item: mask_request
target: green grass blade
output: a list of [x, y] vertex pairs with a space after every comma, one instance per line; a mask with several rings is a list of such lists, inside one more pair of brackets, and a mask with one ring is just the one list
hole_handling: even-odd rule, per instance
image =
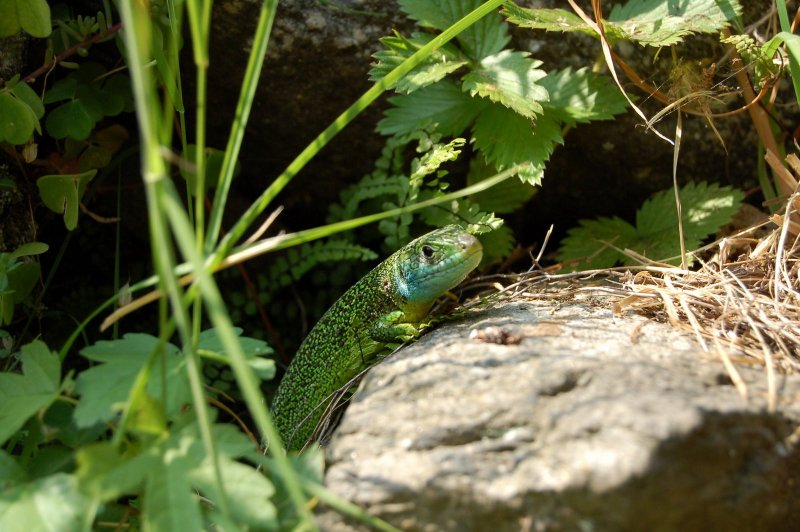
[[465, 29], [498, 7], [504, 0], [489, 0], [468, 14], [417, 51], [369, 89], [345, 111], [340, 115], [301, 152], [246, 211], [231, 229], [214, 252], [212, 267], [222, 261], [227, 254], [277, 195], [312, 158], [337, 134], [386, 90], [428, 57], [434, 51], [448, 42]]
[[217, 241], [236, 163], [255, 96], [262, 68], [266, 55], [267, 47], [277, 7], [278, 0], [268, 0], [263, 2], [251, 51], [246, 69], [234, 118], [224, 156], [209, 219], [205, 245], [209, 253]]

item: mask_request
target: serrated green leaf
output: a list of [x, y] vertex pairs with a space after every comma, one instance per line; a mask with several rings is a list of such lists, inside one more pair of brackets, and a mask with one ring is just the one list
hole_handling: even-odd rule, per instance
[[60, 473], [25, 484], [16, 486], [0, 493], [0, 530], [7, 532], [57, 531], [62, 532], [78, 531], [83, 529], [83, 519], [90, 502], [78, 489], [75, 476]]
[[52, 28], [49, 5], [46, 0], [0, 0], [0, 37], [7, 37], [15, 34], [21, 29], [36, 38], [44, 38], [50, 35]]
[[529, 53], [508, 50], [504, 50], [496, 54], [482, 58], [479, 67], [473, 70], [463, 77], [463, 91], [469, 91], [472, 96], [478, 95], [505, 106], [526, 118], [531, 119], [542, 112], [542, 103], [548, 101], [549, 97], [546, 89], [536, 82], [546, 75], [544, 71], [536, 68], [541, 65], [541, 61], [529, 59]]
[[[636, 239], [637, 235], [636, 230], [631, 224], [617, 217], [612, 218], [602, 217], [594, 220], [581, 220], [578, 227], [569, 230], [568, 235], [562, 242], [558, 254], [558, 260], [580, 270], [605, 268], [614, 266], [618, 262], [624, 260], [624, 256], [614, 249], [611, 245], [621, 249], [627, 247], [626, 243]], [[574, 261], [580, 264], [568, 264]]]
[[608, 77], [595, 74], [585, 67], [573, 72], [569, 67], [560, 71], [550, 72], [538, 82], [550, 93], [550, 100], [543, 105], [549, 115], [570, 125], [613, 118], [614, 115], [624, 113], [629, 105], [618, 89]]
[[0, 444], [4, 443], [34, 414], [51, 403], [58, 394], [60, 382], [60, 362], [57, 355], [49, 350], [43, 342], [37, 340], [21, 347], [22, 374], [8, 373], [0, 373]]
[[[611, 249], [597, 253], [605, 246], [604, 242], [610, 243], [620, 249], [630, 249], [653, 260], [664, 261], [680, 254], [680, 247], [676, 205], [673, 191], [669, 189], [658, 193], [644, 203], [637, 212], [635, 228], [619, 218], [590, 220], [581, 220], [580, 227], [570, 230], [559, 251], [559, 261], [568, 261], [589, 257], [593, 259], [580, 265], [578, 269], [611, 267], [617, 263], [636, 264], [634, 259]], [[728, 223], [740, 206], [744, 195], [737, 189], [702, 182], [697, 184], [691, 183], [681, 189], [680, 194], [684, 218], [684, 237], [687, 250], [696, 249], [703, 239]], [[672, 258], [671, 263], [678, 263], [680, 258]]]
[[435, 125], [435, 131], [444, 136], [455, 136], [461, 134], [472, 122], [481, 110], [486, 107], [487, 102], [473, 98], [462, 92], [458, 86], [446, 79], [407, 95], [397, 96], [388, 99], [393, 107], [385, 112], [385, 117], [378, 124], [377, 130], [383, 135], [401, 135]]
[[576, 31], [590, 35], [596, 36], [596, 32], [578, 16], [574, 12], [559, 8], [551, 9], [533, 9], [521, 7], [512, 2], [506, 2], [501, 13], [506, 16], [508, 21], [520, 27], [534, 29], [542, 29], [549, 31], [569, 32]]
[[532, 184], [539, 184], [544, 165], [553, 151], [556, 143], [563, 143], [560, 126], [546, 114], [539, 117], [533, 122], [500, 105], [495, 104], [487, 107], [478, 117], [473, 127], [473, 136], [475, 145], [483, 154], [487, 161], [493, 163], [499, 171], [527, 161], [531, 163], [525, 174], [519, 173], [524, 182]]
[[715, 33], [724, 28], [741, 13], [741, 6], [737, 0], [687, 0], [680, 2], [666, 2], [662, 0], [631, 0], [623, 5], [615, 5], [608, 17], [608, 25], [618, 30], [623, 38], [635, 41], [643, 45], [662, 47], [678, 43], [685, 37], [693, 33]]
[[[80, 373], [76, 383], [76, 391], [82, 396], [75, 412], [75, 419], [78, 427], [87, 427], [99, 422], [107, 422], [114, 418], [123, 407], [134, 381], [150, 355], [159, 348], [159, 339], [146, 334], [126, 334], [122, 339], [111, 341], [101, 341], [82, 350], [81, 354], [85, 357], [102, 363]], [[184, 370], [184, 361], [178, 348], [171, 344], [165, 344], [161, 347], [164, 367], [150, 373], [146, 390], [149, 395], [160, 400], [165, 397], [164, 407], [168, 418], [179, 412], [182, 406], [190, 401], [189, 383]], [[162, 374], [166, 375], [166, 380], [162, 379]]]
[[[680, 194], [684, 223], [684, 236], [686, 249], [691, 251], [697, 248], [703, 239], [727, 223], [738, 210], [743, 199], [743, 192], [731, 187], [721, 187], [714, 183], [701, 182], [688, 184], [680, 190]], [[645, 202], [637, 212], [636, 218], [637, 232], [639, 234], [638, 247], [635, 242], [628, 246], [648, 257], [657, 260], [675, 257], [681, 252], [678, 236], [677, 210], [673, 190], [666, 190], [656, 194]]]
[[[222, 480], [232, 516], [237, 522], [261, 529], [275, 528], [277, 524], [277, 510], [270, 500], [275, 492], [273, 485], [265, 476], [249, 466], [221, 457], [219, 461]], [[207, 458], [201, 465], [191, 471], [188, 476], [189, 481], [192, 486], [198, 489], [212, 500], [218, 500], [223, 495], [219, 492], [212, 462]]]
[[[482, 4], [484, 0], [400, 0], [399, 3], [402, 10], [422, 25], [443, 31]], [[503, 49], [510, 39], [507, 26], [502, 20], [497, 11], [487, 15], [466, 29], [457, 36], [457, 40], [467, 55], [477, 60], [498, 52]]]
[[[450, 42], [446, 45], [430, 54], [422, 64], [416, 67], [393, 86], [396, 91], [403, 93], [409, 93], [441, 80], [448, 74], [454, 72], [468, 63], [468, 59], [461, 54]], [[395, 37], [388, 37], [380, 39], [386, 49], [373, 55], [378, 62], [370, 71], [369, 76], [372, 81], [379, 81], [406, 59], [435, 37], [431, 34], [414, 33], [411, 38], [406, 38], [396, 32]]]
[[27, 104], [6, 92], [0, 92], [0, 142], [7, 142], [18, 145], [25, 144], [32, 135], [36, 124], [35, 114]]
[[79, 174], [51, 175], [42, 176], [37, 181], [37, 186], [43, 202], [46, 206], [55, 212], [64, 214], [65, 225], [68, 230], [72, 230], [77, 226], [79, 205], [83, 195], [89, 182], [96, 175], [97, 171], [93, 169]]

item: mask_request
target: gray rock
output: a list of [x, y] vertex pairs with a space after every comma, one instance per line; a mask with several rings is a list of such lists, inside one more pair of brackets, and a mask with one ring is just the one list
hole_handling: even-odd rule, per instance
[[[373, 368], [363, 381], [327, 451], [327, 487], [404, 530], [788, 530], [800, 523], [800, 453], [796, 444], [800, 407], [800, 378], [782, 377], [777, 412], [767, 413], [766, 376], [763, 368], [738, 367], [749, 391], [747, 400], [740, 396], [720, 362], [705, 354], [692, 338], [639, 316], [617, 317], [601, 305], [586, 301], [558, 304], [551, 302], [506, 303], [495, 309], [472, 313], [457, 323], [442, 327]], [[509, 346], [469, 338], [471, 329], [486, 337], [488, 327], [499, 327], [512, 335]], [[326, 530], [360, 529], [331, 511], [322, 511], [319, 524]], [[523, 339], [514, 346], [514, 335]]]

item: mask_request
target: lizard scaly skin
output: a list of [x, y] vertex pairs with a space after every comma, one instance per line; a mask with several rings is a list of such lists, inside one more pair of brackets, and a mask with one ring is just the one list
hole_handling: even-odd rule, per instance
[[460, 283], [480, 262], [483, 248], [477, 239], [457, 226], [451, 225], [428, 233], [407, 244], [375, 268], [352, 287], [326, 312], [304, 340], [278, 388], [271, 407], [278, 430], [288, 449], [301, 449], [312, 436], [331, 396], [359, 373], [374, 363], [385, 344], [406, 341], [417, 336], [419, 327], [437, 298]]

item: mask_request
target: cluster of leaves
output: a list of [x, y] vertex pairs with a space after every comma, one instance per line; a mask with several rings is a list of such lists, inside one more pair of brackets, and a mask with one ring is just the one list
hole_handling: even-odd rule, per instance
[[[629, 41], [645, 46], [662, 47], [677, 44], [692, 34], [714, 34], [725, 28], [741, 15], [742, 9], [738, 0], [688, 0], [684, 2], [665, 2], [661, 0], [631, 0], [625, 4], [614, 5], [607, 19], [603, 20], [604, 31], [610, 43]], [[564, 9], [524, 8], [510, 1], [505, 3], [503, 11], [509, 22], [524, 28], [563, 32], [578, 32], [598, 37], [594, 29], [575, 13]]]
[[[530, 57], [529, 53], [505, 48], [510, 40], [508, 28], [497, 12], [484, 18], [428, 59], [394, 88], [401, 94], [390, 99], [391, 107], [377, 129], [385, 135], [401, 135], [424, 129], [446, 137], [462, 135], [468, 128], [473, 146], [498, 170], [528, 162], [520, 172], [520, 179], [531, 184], [540, 184], [546, 162], [557, 144], [563, 143], [562, 126], [610, 118], [625, 111], [626, 102], [607, 78], [584, 69], [547, 73], [541, 69], [542, 63]], [[443, 30], [480, 4], [478, 0], [457, 2], [405, 0], [400, 2], [402, 9], [423, 28]], [[430, 41], [431, 33], [417, 32], [408, 37], [397, 35], [381, 40], [387, 49], [374, 55], [378, 61], [371, 73], [372, 79], [379, 79], [391, 68]]]
[[[77, 226], [80, 201], [88, 183], [100, 168], [107, 167], [129, 135], [121, 125], [114, 124], [98, 130], [97, 125], [105, 119], [133, 110], [129, 79], [125, 73], [109, 72], [97, 62], [74, 63], [63, 60], [57, 64], [72, 71], [59, 79], [40, 96], [18, 73], [5, 82], [0, 92], [0, 142], [22, 147], [22, 160], [35, 163], [38, 153], [35, 135], [46, 136], [54, 140], [63, 140], [63, 144], [56, 144], [47, 157], [47, 163], [58, 172], [40, 177], [37, 182], [43, 203], [57, 213], [63, 213], [66, 227], [71, 230]], [[55, 62], [54, 55], [76, 42], [84, 42], [90, 35], [107, 31], [111, 23], [111, 10], [109, 2], [105, 1], [105, 12], [99, 12], [96, 17], [71, 17], [65, 6], [60, 6], [51, 19], [50, 9], [45, 0], [0, 3], [0, 36], [11, 34], [21, 29], [35, 37], [50, 37], [45, 62]], [[78, 54], [86, 56], [87, 48], [77, 48]], [[53, 21], [58, 28], [51, 34]], [[44, 117], [44, 132], [41, 122]]]
[[[467, 138], [477, 155], [470, 164], [468, 182], [474, 183], [498, 171], [519, 165], [519, 182], [508, 181], [498, 190], [491, 190], [469, 200], [455, 202], [447, 209], [429, 209], [422, 212], [422, 220], [431, 225], [466, 221], [478, 234], [500, 226], [502, 222], [492, 213], [508, 213], [520, 207], [533, 193], [532, 185], [541, 184], [546, 162], [557, 144], [563, 143], [562, 128], [595, 120], [605, 120], [625, 111], [627, 103], [607, 78], [593, 73], [586, 68], [548, 73], [541, 69], [542, 63], [525, 52], [507, 48], [510, 38], [508, 27], [497, 13], [491, 13], [459, 35], [454, 41], [442, 47], [394, 86], [398, 95], [388, 99], [391, 105], [378, 125], [379, 132], [390, 137], [389, 145], [401, 145], [420, 140], [418, 151], [426, 152], [423, 140], [447, 147], [446, 138]], [[370, 73], [372, 79], [377, 80], [433, 39], [432, 30], [444, 30], [480, 4], [480, 0], [444, 1], [401, 0], [401, 8], [424, 29], [408, 37], [398, 34], [382, 39], [385, 49], [375, 55], [376, 63]], [[410, 199], [420, 199], [442, 193], [447, 185], [439, 175], [414, 195], [413, 184], [405, 185], [399, 174], [369, 175], [353, 188], [343, 193], [343, 205], [352, 205], [362, 190], [375, 191], [386, 188], [385, 196], [394, 195], [399, 201], [384, 201], [383, 208], [402, 205]], [[495, 260], [509, 254], [513, 245], [513, 234], [506, 228], [498, 232], [481, 235], [485, 250], [485, 261]], [[409, 220], [382, 223], [382, 231], [388, 235], [396, 233], [400, 240], [407, 239]]]
[[[558, 259], [578, 269], [598, 269], [618, 265], [638, 265], [637, 258], [623, 251], [630, 249], [652, 260], [673, 264], [680, 263], [680, 249], [677, 208], [673, 190], [667, 190], [658, 193], [644, 203], [637, 212], [635, 226], [617, 217], [604, 217], [593, 220], [581, 220], [578, 227], [570, 230], [558, 253]], [[696, 249], [707, 236], [714, 233], [730, 221], [741, 205], [743, 194], [738, 189], [702, 182], [685, 185], [679, 192], [682, 209], [685, 245], [688, 250]]]
[[[39, 340], [21, 347], [20, 352], [6, 360], [8, 367], [21, 366], [21, 372], [0, 372], [0, 495], [0, 530], [71, 530], [90, 526], [96, 517], [117, 522], [125, 509], [115, 502], [125, 495], [147, 501], [141, 514], [127, 518], [130, 525], [154, 529], [202, 529], [209, 523], [224, 520], [216, 505], [227, 503], [232, 522], [225, 526], [276, 529], [280, 527], [275, 503], [281, 503], [282, 488], [270, 479], [270, 461], [257, 453], [257, 445], [231, 424], [217, 424], [207, 427], [218, 452], [218, 464], [211, 460], [196, 418], [187, 407], [192, 401], [185, 357], [176, 346], [145, 334], [129, 334], [118, 340], [100, 342], [81, 351], [84, 357], [96, 364], [73, 379], [71, 374], [63, 375], [60, 358]], [[249, 362], [261, 378], [271, 378], [275, 372], [270, 348], [259, 340], [239, 338]], [[223, 364], [228, 362], [216, 333], [212, 330], [201, 333], [196, 354]], [[322, 466], [318, 455], [304, 456], [305, 471], [318, 481]], [[203, 495], [216, 503], [215, 507], [202, 504]], [[111, 428], [115, 435], [110, 441], [106, 435]], [[266, 471], [258, 471], [256, 465], [267, 465]], [[227, 493], [219, 492], [219, 478]]]

